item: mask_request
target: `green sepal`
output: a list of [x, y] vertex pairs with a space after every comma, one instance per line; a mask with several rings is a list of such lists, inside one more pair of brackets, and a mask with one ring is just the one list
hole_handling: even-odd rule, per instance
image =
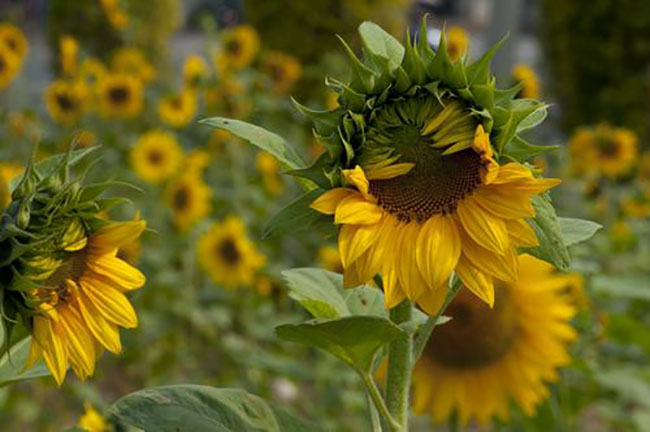
[[352, 78], [349, 86], [355, 91], [359, 93], [369, 94], [373, 94], [375, 89], [376, 73], [371, 69], [362, 63], [342, 37], [337, 36], [343, 46], [345, 51], [349, 58], [352, 66]]
[[502, 39], [495, 44], [475, 62], [467, 66], [466, 71], [467, 78], [470, 85], [486, 85], [491, 83], [492, 79], [492, 74], [490, 68], [491, 61], [494, 56], [508, 38], [510, 34], [506, 34]]
[[535, 145], [528, 142], [519, 136], [515, 135], [510, 142], [506, 144], [501, 154], [502, 156], [511, 158], [519, 162], [526, 162], [532, 157], [551, 151], [557, 150], [560, 147], [556, 145]]
[[[420, 24], [420, 29], [418, 37], [417, 46], [417, 52], [419, 56], [422, 60], [425, 65], [432, 61], [435, 55], [434, 52], [430, 46], [428, 40], [428, 30], [427, 26], [428, 14], [424, 14], [421, 19]], [[444, 27], [443, 32], [444, 34]]]
[[523, 87], [523, 84], [519, 83], [507, 89], [502, 89], [494, 88], [494, 98], [496, 104], [502, 104], [507, 103], [514, 100], [519, 93]]
[[348, 85], [343, 83], [340, 81], [330, 77], [326, 77], [325, 82], [328, 87], [333, 88], [336, 92], [340, 94], [340, 101], [342, 105], [351, 110], [357, 112], [363, 110], [366, 100], [365, 96], [351, 89]]
[[453, 65], [447, 50], [446, 33], [444, 29], [441, 33], [439, 43], [434, 58], [429, 64], [428, 71], [433, 80], [437, 80], [443, 82], [447, 82], [453, 67]]
[[422, 85], [426, 83], [428, 79], [427, 75], [426, 66], [417, 52], [411, 41], [409, 32], [407, 30], [406, 36], [407, 40], [405, 46], [406, 50], [402, 66], [408, 77], [410, 82], [418, 85]]
[[127, 182], [119, 181], [112, 180], [98, 183], [89, 184], [81, 188], [79, 195], [78, 201], [81, 203], [94, 200], [100, 196], [106, 191], [111, 188], [117, 187], [121, 187], [131, 189], [137, 192], [142, 192], [142, 189], [132, 184]]
[[483, 108], [487, 109], [488, 111], [494, 109], [495, 101], [494, 97], [495, 93], [495, 87], [491, 84], [474, 84], [470, 86], [470, 90], [473, 97], [473, 102]]
[[307, 117], [312, 121], [317, 132], [322, 135], [329, 135], [335, 131], [344, 113], [344, 109], [339, 108], [329, 111], [320, 111], [312, 110], [301, 104], [292, 97], [292, 102], [299, 112]]
[[307, 179], [311, 181], [319, 187], [323, 189], [328, 189], [332, 187], [331, 181], [325, 173], [331, 169], [333, 163], [332, 159], [328, 153], [322, 153], [310, 167], [297, 170], [286, 171], [284, 174], [290, 175]]

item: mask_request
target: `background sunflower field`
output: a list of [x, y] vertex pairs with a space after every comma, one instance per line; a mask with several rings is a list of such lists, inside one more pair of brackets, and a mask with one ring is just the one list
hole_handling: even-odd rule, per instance
[[[102, 155], [98, 163], [82, 160], [77, 167], [89, 185], [112, 182], [106, 199], [115, 204], [97, 217], [147, 223], [141, 237], [120, 246], [116, 256], [145, 273], [146, 286], [127, 295], [138, 315], [138, 327], [122, 331], [122, 353], [101, 356], [93, 376], [84, 381], [70, 375], [60, 388], [43, 366], [30, 379], [7, 379], [23, 362], [0, 349], [0, 422], [2, 431], [126, 430], [108, 420], [107, 409], [124, 395], [154, 386], [188, 384], [244, 389], [328, 431], [371, 431], [368, 402], [358, 375], [339, 360], [314, 349], [280, 340], [274, 328], [319, 316], [316, 303], [308, 303], [299, 285], [338, 286], [343, 269], [333, 225], [301, 220], [285, 223], [273, 215], [302, 195], [301, 183], [287, 173], [283, 162], [224, 129], [214, 129], [199, 121], [213, 116], [247, 121], [282, 136], [304, 160], [314, 160], [330, 151], [301, 106], [331, 111], [340, 107], [339, 95], [324, 84], [350, 80], [347, 52], [335, 35], [341, 35], [356, 53], [363, 50], [357, 26], [371, 20], [398, 39], [418, 36], [437, 51], [441, 32], [446, 31], [449, 58], [475, 60], [509, 32], [492, 65], [501, 87], [519, 86], [512, 98], [543, 100], [549, 116], [529, 136], [547, 147], [523, 147], [536, 173], [563, 180], [551, 193], [557, 213], [566, 216], [564, 228], [580, 218], [596, 222], [563, 233], [572, 259], [571, 269], [556, 269], [528, 255], [520, 258], [522, 276], [516, 283], [496, 289], [496, 299], [511, 299], [486, 326], [500, 336], [487, 341], [475, 334], [471, 323], [453, 333], [454, 318], [440, 327], [441, 349], [427, 347], [414, 373], [412, 430], [579, 431], [650, 431], [650, 133], [650, 6], [643, 0], [560, 1], [556, 0], [325, 0], [314, 2], [295, 0], [44, 0], [0, 2], [0, 210], [11, 208], [13, 188], [32, 158], [38, 163], [73, 147]], [[455, 314], [488, 314], [488, 309], [463, 292], [452, 309]], [[309, 266], [324, 270], [314, 274], [301, 270]], [[420, 30], [420, 19], [427, 13], [427, 27]], [[371, 299], [377, 287], [365, 286]]]

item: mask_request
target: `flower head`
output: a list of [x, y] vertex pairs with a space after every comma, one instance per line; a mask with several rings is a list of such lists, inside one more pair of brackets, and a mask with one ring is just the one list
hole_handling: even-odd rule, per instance
[[173, 214], [174, 223], [180, 231], [185, 231], [210, 213], [211, 207], [210, 203], [211, 197], [211, 190], [204, 182], [199, 174], [190, 170], [186, 173], [175, 179], [168, 184], [165, 194], [165, 200], [168, 207], [172, 210]]
[[183, 69], [183, 78], [186, 85], [191, 88], [195, 88], [208, 74], [208, 67], [204, 59], [200, 55], [193, 54], [186, 58]]
[[10, 84], [19, 73], [21, 65], [21, 59], [11, 50], [5, 45], [0, 45], [0, 89], [4, 88]]
[[572, 168], [575, 173], [590, 176], [603, 176], [609, 178], [615, 178], [630, 173], [631, 169], [636, 165], [638, 157], [638, 141], [636, 135], [630, 130], [623, 128], [614, 128], [604, 123], [594, 128], [581, 128], [576, 131], [569, 143]]
[[112, 70], [117, 73], [132, 76], [140, 80], [143, 84], [147, 84], [155, 78], [156, 72], [153, 66], [142, 51], [136, 48], [130, 47], [119, 48], [113, 55], [111, 63]]
[[48, 112], [55, 122], [66, 125], [74, 125], [79, 121], [87, 109], [89, 96], [86, 86], [82, 83], [77, 81], [58, 80], [51, 83], [48, 87], [45, 93], [45, 101]]
[[187, 89], [177, 94], [166, 96], [158, 103], [158, 114], [162, 122], [172, 127], [181, 128], [187, 126], [192, 120], [196, 114], [198, 102], [194, 91]]
[[17, 27], [14, 24], [5, 22], [0, 24], [0, 43], [4, 44], [7, 48], [15, 54], [21, 60], [25, 58], [29, 49], [29, 44], [23, 32]]
[[158, 183], [169, 178], [179, 170], [183, 159], [182, 149], [178, 143], [176, 137], [172, 134], [168, 132], [160, 130], [152, 130], [140, 136], [135, 146], [132, 148], [130, 156], [131, 164], [136, 174], [143, 180], [152, 183]]
[[262, 66], [269, 76], [273, 85], [273, 89], [279, 93], [285, 93], [290, 90], [293, 85], [299, 80], [302, 74], [302, 67], [299, 61], [292, 56], [279, 52], [269, 52], [264, 58], [262, 62]]
[[223, 75], [227, 74], [229, 71], [242, 69], [250, 65], [253, 61], [259, 50], [260, 44], [259, 36], [256, 30], [252, 27], [248, 25], [242, 25], [225, 30], [222, 34], [222, 49], [215, 55], [214, 59], [217, 70]]
[[100, 112], [106, 117], [132, 118], [138, 115], [143, 108], [144, 98], [143, 86], [140, 80], [130, 75], [118, 74], [108, 74], [99, 80], [97, 84], [97, 94]]

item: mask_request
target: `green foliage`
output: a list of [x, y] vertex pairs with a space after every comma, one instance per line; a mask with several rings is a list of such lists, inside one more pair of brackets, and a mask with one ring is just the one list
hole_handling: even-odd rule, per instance
[[286, 432], [319, 431], [320, 427], [305, 422], [251, 394], [239, 389], [221, 389], [212, 387], [195, 385], [176, 385], [143, 390], [125, 396], [116, 402], [109, 410], [109, 416], [115, 422], [147, 430], [154, 430], [165, 432], [210, 430], [224, 432], [232, 431], [245, 432]]
[[558, 220], [565, 245], [570, 246], [590, 239], [596, 232], [602, 228], [600, 224], [587, 220], [561, 217]]
[[[21, 381], [33, 379], [51, 375], [42, 360], [33, 367], [28, 370], [24, 370], [24, 365], [29, 353], [31, 341], [31, 337], [27, 337], [12, 345], [11, 348], [0, 357], [0, 387]], [[4, 331], [0, 325], [0, 334], [4, 335]], [[1, 344], [3, 338], [0, 339]]]
[[550, 195], [546, 194], [535, 196], [532, 201], [536, 214], [535, 218], [529, 221], [534, 229], [539, 240], [540, 244], [537, 248], [528, 249], [527, 252], [536, 257], [550, 263], [559, 269], [564, 271], [568, 271], [570, 267], [570, 257], [566, 245], [562, 236], [562, 231], [554, 208], [551, 202]]

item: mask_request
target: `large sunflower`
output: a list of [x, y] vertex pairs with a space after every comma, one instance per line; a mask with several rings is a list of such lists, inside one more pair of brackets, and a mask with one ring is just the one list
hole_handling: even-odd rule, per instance
[[196, 93], [190, 90], [184, 90], [176, 94], [167, 96], [161, 99], [158, 105], [158, 114], [161, 121], [170, 126], [177, 128], [181, 128], [187, 126], [192, 120], [196, 114], [198, 103]]
[[143, 180], [152, 183], [157, 183], [170, 177], [177, 172], [181, 165], [183, 158], [182, 150], [175, 136], [168, 132], [160, 130], [152, 130], [140, 136], [136, 144], [131, 150], [130, 158], [132, 167], [136, 174]]
[[609, 178], [615, 178], [629, 173], [637, 162], [638, 156], [638, 141], [636, 135], [630, 130], [623, 128], [616, 128], [602, 123], [595, 128], [581, 128], [576, 131], [569, 143], [572, 167], [575, 173], [591, 175], [602, 175]]
[[572, 275], [557, 275], [551, 265], [527, 255], [520, 255], [520, 277], [515, 283], [497, 282], [495, 291], [497, 299], [493, 310], [464, 291], [460, 292], [444, 313], [453, 319], [438, 328], [415, 367], [413, 376], [415, 413], [430, 414], [436, 422], [443, 422], [456, 412], [464, 425], [471, 419], [485, 425], [494, 415], [505, 421], [509, 416], [509, 400], [513, 399], [526, 415], [532, 415], [537, 407], [549, 394], [547, 382], [558, 380], [557, 368], [566, 365], [570, 360], [566, 345], [577, 336], [569, 321], [577, 313], [566, 291], [576, 280]]
[[170, 182], [166, 189], [165, 196], [167, 205], [172, 209], [174, 221], [179, 230], [185, 231], [208, 214], [211, 208], [210, 202], [211, 196], [211, 189], [207, 186], [196, 172], [191, 171]]
[[143, 86], [140, 80], [130, 75], [116, 74], [108, 74], [98, 81], [97, 86], [97, 95], [100, 110], [105, 117], [114, 117], [131, 118], [137, 116], [142, 110], [144, 101]]
[[30, 292], [31, 300], [39, 305], [38, 313], [33, 317], [33, 337], [29, 356], [26, 367], [30, 367], [38, 359], [42, 357], [58, 384], [62, 384], [69, 364], [79, 378], [84, 379], [94, 373], [95, 362], [104, 348], [116, 354], [121, 351], [119, 327], [132, 328], [137, 327], [137, 318], [134, 310], [124, 293], [144, 286], [145, 278], [140, 271], [115, 256], [119, 247], [137, 238], [145, 228], [144, 221], [108, 224], [94, 233], [78, 221], [69, 225], [60, 241], [60, 249], [54, 253], [50, 252], [46, 255], [36, 253], [22, 260], [25, 266], [39, 272], [28, 277], [39, 287]]
[[339, 247], [345, 271], [344, 284], [349, 287], [366, 282], [379, 272], [383, 275], [387, 306], [392, 308], [406, 298], [418, 302], [428, 313], [436, 313], [446, 294], [448, 280], [452, 271], [456, 272], [466, 287], [490, 305], [494, 303], [493, 277], [513, 282], [517, 277], [517, 246], [535, 247], [538, 243], [535, 233], [525, 220], [535, 215], [530, 198], [558, 184], [560, 180], [536, 178], [528, 167], [514, 162], [501, 166], [495, 160], [489, 137], [471, 110], [461, 101], [452, 98], [438, 99], [432, 94], [387, 104], [369, 120], [365, 132], [365, 142], [356, 159], [355, 169], [342, 170], [346, 185], [324, 193], [311, 206], [319, 212], [334, 215], [334, 222], [340, 226]]
[[86, 109], [88, 100], [88, 92], [86, 87], [83, 83], [75, 81], [58, 80], [51, 83], [48, 87], [45, 94], [45, 102], [49, 114], [55, 122], [66, 125], [73, 125], [78, 122], [83, 115]]
[[198, 257], [200, 264], [215, 282], [229, 288], [253, 284], [255, 272], [264, 265], [266, 258], [258, 252], [255, 246], [247, 237], [244, 225], [240, 219], [233, 217], [228, 217], [221, 223], [215, 223], [206, 234], [199, 239], [198, 248]]
[[27, 54], [29, 46], [27, 39], [21, 30], [13, 24], [7, 22], [0, 24], [0, 41], [21, 60], [24, 59]]

